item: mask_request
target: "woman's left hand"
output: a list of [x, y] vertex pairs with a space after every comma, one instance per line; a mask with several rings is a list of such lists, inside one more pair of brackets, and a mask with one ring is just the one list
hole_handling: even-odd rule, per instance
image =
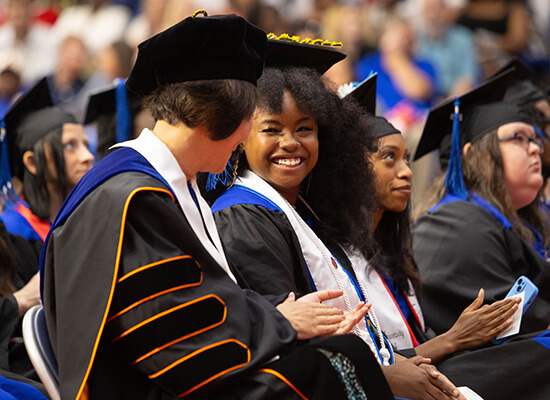
[[508, 328], [512, 322], [511, 318], [518, 308], [521, 300], [517, 298], [510, 298], [494, 302], [493, 304], [483, 306], [484, 292], [482, 288], [477, 297], [461, 314], [450, 330], [445, 333], [454, 344], [456, 346], [455, 351], [462, 350], [483, 344], [494, 338], [501, 332]]

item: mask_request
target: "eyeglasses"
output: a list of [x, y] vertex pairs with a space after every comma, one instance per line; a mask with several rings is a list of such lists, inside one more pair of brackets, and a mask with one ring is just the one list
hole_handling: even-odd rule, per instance
[[526, 134], [522, 132], [514, 132], [514, 133], [501, 137], [499, 137], [499, 141], [512, 141], [526, 150], [528, 150], [530, 143], [534, 143], [539, 149], [539, 154], [542, 154], [544, 151], [544, 142], [542, 138], [537, 134], [533, 139]]

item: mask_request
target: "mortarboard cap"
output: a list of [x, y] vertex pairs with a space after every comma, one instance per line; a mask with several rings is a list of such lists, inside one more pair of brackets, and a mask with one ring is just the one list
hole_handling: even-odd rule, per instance
[[[467, 122], [468, 118], [472, 115], [471, 110], [478, 105], [485, 104], [502, 100], [512, 77], [513, 69], [509, 69], [501, 74], [485, 81], [485, 83], [470, 91], [458, 97], [461, 119], [463, 126], [460, 130], [460, 141], [462, 145], [488, 132], [492, 128], [502, 125], [501, 119], [507, 116], [500, 113], [488, 115], [476, 120], [477, 125]], [[455, 99], [449, 99], [431, 109], [429, 114], [413, 160], [418, 159], [424, 155], [441, 147], [443, 154], [446, 146], [440, 146], [443, 141], [450, 145], [450, 137], [453, 127], [455, 108]]]
[[487, 78], [488, 80], [494, 77], [498, 76], [504, 72], [512, 68], [514, 69], [512, 76], [512, 82], [524, 80], [529, 79], [533, 76], [534, 70], [519, 58], [515, 56], [510, 59], [510, 61], [502, 67], [495, 73], [491, 77]]
[[11, 173], [16, 176], [22, 179], [23, 171], [22, 156], [26, 150], [31, 150], [37, 141], [55, 129], [61, 128], [64, 123], [77, 123], [73, 115], [69, 114], [57, 107], [54, 107], [46, 79], [41, 80], [26, 93], [19, 98], [17, 102], [13, 104], [7, 112], [4, 118], [6, 131], [7, 149]]
[[[117, 106], [116, 99], [116, 84], [112, 84], [90, 92], [88, 96], [88, 101], [83, 122], [84, 126], [94, 122], [103, 115], [111, 115], [116, 114]], [[141, 107], [141, 98], [127, 89], [128, 100], [128, 104], [132, 109], [131, 104], [135, 107]]]
[[265, 59], [266, 47], [266, 33], [235, 14], [198, 17], [189, 17], [140, 44], [136, 62], [127, 80], [127, 85], [130, 90], [141, 96], [147, 96], [160, 85], [194, 80], [215, 79], [239, 79], [255, 84], [262, 71]]
[[394, 134], [401, 134], [401, 132], [396, 128], [388, 121], [384, 117], [378, 116], [373, 117], [374, 129], [374, 135], [379, 139], [386, 136]]
[[511, 103], [515, 104], [520, 107], [524, 107], [530, 104], [533, 104], [541, 100], [548, 99], [548, 94], [546, 93], [532, 82], [528, 80], [524, 80], [513, 83], [507, 91], [504, 100]]
[[451, 195], [456, 196], [464, 200], [468, 198], [463, 179], [461, 160], [462, 147], [468, 142], [474, 142], [504, 124], [521, 121], [528, 122], [527, 116], [523, 114], [518, 106], [501, 101], [515, 70], [512, 68], [493, 78], [477, 88], [453, 100], [449, 100], [431, 110], [415, 155], [415, 160], [430, 151], [440, 147], [440, 163], [445, 164], [448, 159], [447, 172], [445, 178], [445, 190]]
[[350, 92], [349, 89], [344, 89], [344, 92], [339, 89], [339, 93], [343, 99], [344, 98], [350, 97], [355, 99], [368, 113], [375, 115], [376, 111], [376, 101], [377, 79], [378, 73], [374, 73], [358, 84], [351, 84], [352, 88]]
[[374, 135], [379, 138], [393, 134], [401, 134], [401, 132], [392, 125], [386, 118], [379, 116], [375, 116], [376, 102], [377, 74], [376, 72], [364, 80], [342, 97], [345, 98], [354, 98], [366, 111], [374, 116], [373, 120], [374, 128]]
[[320, 39], [315, 40], [307, 39], [300, 41], [297, 36], [292, 37], [284, 33], [278, 37], [273, 34], [268, 34], [268, 49], [267, 53], [266, 66], [273, 67], [284, 67], [289, 66], [313, 68], [320, 74], [324, 73], [332, 66], [346, 57], [346, 54], [341, 52], [341, 43], [335, 42], [324, 41]]
[[510, 85], [505, 95], [504, 100], [522, 107], [536, 102], [548, 98], [547, 94], [530, 80], [534, 73], [533, 69], [517, 57], [513, 57], [508, 63], [495, 73], [495, 76], [511, 68], [515, 68]]
[[98, 138], [98, 156], [115, 144], [121, 142], [131, 139], [133, 131], [133, 119], [139, 114], [142, 109], [142, 98], [127, 89], [123, 79], [119, 78], [112, 84], [94, 91], [89, 94], [87, 107], [83, 123], [86, 125], [92, 123], [97, 122]]

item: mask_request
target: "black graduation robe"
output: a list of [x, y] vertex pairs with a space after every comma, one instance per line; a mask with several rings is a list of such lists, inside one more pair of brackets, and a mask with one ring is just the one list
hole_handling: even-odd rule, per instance
[[[87, 174], [71, 194], [54, 225], [42, 254], [43, 296], [49, 333], [59, 366], [60, 389], [63, 399], [81, 398], [85, 395], [92, 399], [160, 399], [177, 397], [219, 399], [304, 399], [344, 399], [343, 386], [327, 358], [312, 346], [295, 347], [296, 333], [285, 318], [259, 294], [238, 287], [208, 253], [193, 231], [169, 187], [145, 159], [132, 149], [119, 149], [107, 156]], [[375, 359], [356, 356], [369, 351], [359, 338], [335, 337], [316, 345], [331, 352], [345, 354], [354, 364], [362, 384], [373, 399], [390, 399], [389, 390]], [[100, 183], [95, 187], [89, 183], [94, 180]]]
[[[311, 286], [306, 279], [296, 279], [295, 276], [307, 276], [306, 266], [302, 255], [294, 259], [293, 254], [300, 251], [300, 245], [294, 232], [284, 213], [262, 198], [245, 193], [228, 193], [213, 204], [214, 215], [230, 265], [236, 276], [247, 285], [260, 293], [275, 295], [283, 290], [285, 294], [290, 290], [305, 292], [311, 291]], [[550, 366], [547, 362], [550, 352], [550, 335], [546, 332], [516, 338], [498, 346], [489, 345], [484, 349], [475, 349], [456, 354], [436, 365], [456, 386], [466, 386], [471, 388], [486, 400], [516, 400], [522, 398], [533, 400], [545, 400], [550, 398], [550, 382], [547, 378]], [[340, 246], [331, 238], [319, 235], [323, 242], [344, 268], [353, 273], [350, 260]], [[421, 343], [436, 336], [431, 328], [423, 329], [410, 312], [407, 322], [415, 336]], [[400, 354], [409, 357], [416, 355], [414, 349], [396, 349]], [[248, 257], [249, 253], [255, 254], [256, 264]], [[303, 215], [307, 215], [307, 210], [301, 210]], [[528, 373], [531, 367], [537, 371]]]
[[[41, 387], [38, 377], [27, 355], [22, 336], [18, 303], [13, 295], [8, 295], [0, 298], [0, 368], [7, 371], [32, 379], [37, 386]], [[30, 240], [8, 232], [4, 223], [0, 221], [0, 237], [13, 258], [14, 266], [12, 273], [12, 283], [16, 291], [25, 286], [28, 282], [38, 271], [38, 263], [42, 239]]]
[[216, 223], [229, 264], [241, 287], [250, 288], [272, 300], [274, 304], [278, 304], [293, 290], [297, 298], [313, 291], [309, 278], [306, 265], [298, 239], [290, 223], [283, 212], [275, 209], [266, 204], [251, 204], [243, 203], [221, 208], [218, 202], [213, 209]]
[[524, 242], [506, 222], [494, 210], [490, 211], [470, 202], [454, 201], [440, 206], [418, 219], [413, 229], [414, 239], [414, 256], [424, 282], [422, 304], [426, 323], [438, 333], [446, 332], [454, 323], [460, 314], [476, 297], [480, 288], [485, 289], [485, 303], [489, 304], [497, 300], [503, 299], [518, 277], [525, 275], [535, 283], [539, 289], [538, 296], [524, 315], [522, 320], [520, 333], [529, 333], [546, 329], [550, 322], [550, 263], [546, 262], [530, 245]]

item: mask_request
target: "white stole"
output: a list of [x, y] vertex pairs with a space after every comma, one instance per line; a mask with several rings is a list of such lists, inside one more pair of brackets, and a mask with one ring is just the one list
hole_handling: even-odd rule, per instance
[[[235, 278], [228, 265], [210, 208], [201, 195], [194, 176], [190, 181], [200, 208], [200, 212], [189, 190], [186, 177], [174, 156], [164, 143], [148, 129], [144, 129], [138, 138], [118, 144], [112, 147], [129, 147], [140, 153], [167, 182], [175, 194], [182, 210], [196, 236], [208, 252], [224, 270], [231, 279], [236, 282]], [[207, 233], [205, 229], [206, 224]]]
[[[336, 299], [323, 302], [344, 311], [355, 310], [361, 300], [354, 286], [351, 282], [345, 270], [332, 255], [328, 249], [288, 202], [270, 185], [251, 171], [247, 171], [238, 181], [237, 185], [241, 185], [251, 189], [267, 197], [283, 211], [291, 224], [298, 239], [304, 258], [317, 290], [334, 289], [342, 288], [344, 295]], [[378, 350], [371, 337], [364, 318], [356, 326], [353, 332], [362, 338], [369, 346], [375, 355], [379, 354]], [[339, 285], [331, 270], [336, 272], [341, 285]]]
[[[371, 267], [363, 256], [359, 254], [345, 251], [355, 268], [356, 274], [361, 275], [357, 277], [362, 280], [373, 307], [376, 311], [381, 328], [388, 339], [396, 349], [414, 348], [412, 333], [392, 294], [387, 288], [382, 276], [376, 269]], [[411, 285], [412, 295], [407, 295], [408, 301], [417, 317], [421, 327], [424, 331], [425, 327], [422, 312], [417, 298]]]

